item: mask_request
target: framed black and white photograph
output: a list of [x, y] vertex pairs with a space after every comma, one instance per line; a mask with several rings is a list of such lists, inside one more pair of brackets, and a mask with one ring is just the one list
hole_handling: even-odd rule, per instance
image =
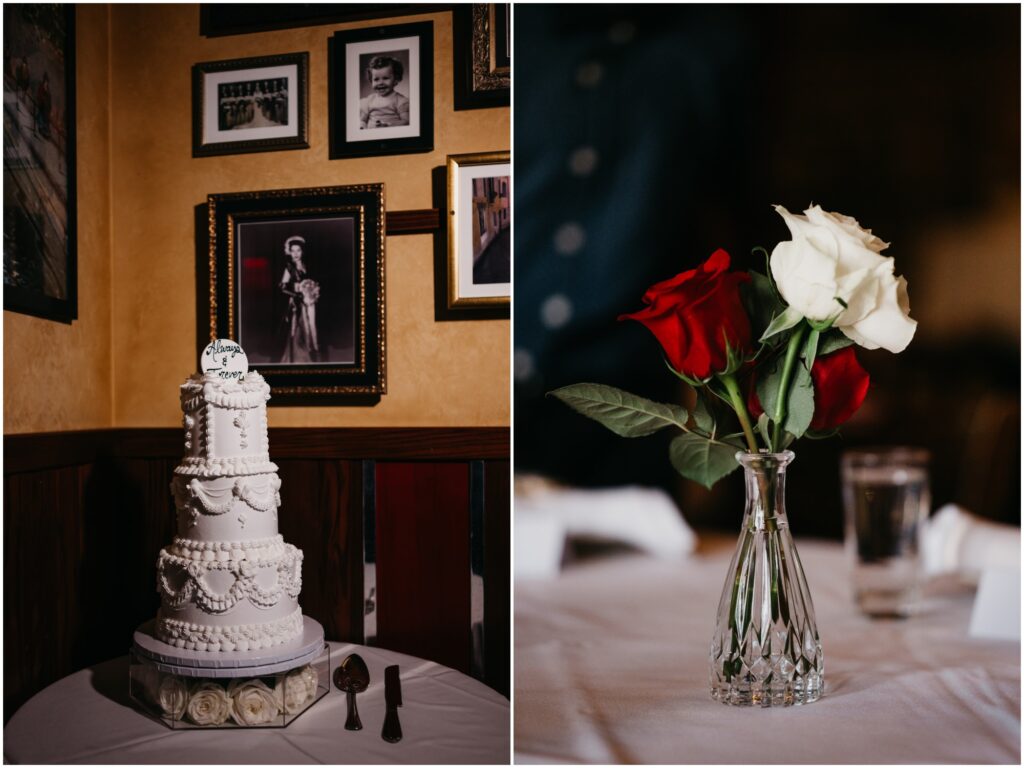
[[69, 324], [78, 317], [77, 286], [77, 250], [75, 62], [75, 6], [60, 4], [3, 4], [4, 44], [3, 253], [4, 309]]
[[511, 86], [511, 3], [477, 4], [457, 4], [453, 10], [453, 53], [454, 109], [461, 110], [509, 106]]
[[433, 22], [406, 24], [350, 30], [336, 32], [329, 42], [329, 80], [330, 158], [425, 152], [433, 150]]
[[453, 310], [494, 308], [509, 305], [511, 292], [511, 223], [510, 152], [504, 151], [468, 154], [449, 155], [447, 159], [448, 245], [448, 308]]
[[366, 185], [210, 195], [207, 206], [210, 240], [205, 257], [210, 281], [199, 289], [209, 310], [209, 339], [230, 338], [241, 344], [251, 365], [264, 375], [276, 395], [380, 395], [385, 393], [383, 184]]
[[234, 60], [199, 63], [192, 67], [193, 127], [193, 157], [253, 152], [308, 148], [307, 125], [308, 53], [303, 52]]

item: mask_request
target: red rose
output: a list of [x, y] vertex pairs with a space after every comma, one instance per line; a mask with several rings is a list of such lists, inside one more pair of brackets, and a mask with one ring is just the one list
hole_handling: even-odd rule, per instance
[[746, 273], [729, 273], [730, 257], [726, 251], [718, 248], [699, 268], [681, 273], [648, 289], [642, 298], [647, 307], [635, 313], [621, 315], [619, 319], [633, 319], [642, 323], [655, 335], [674, 369], [690, 378], [703, 379], [727, 369], [726, 341], [736, 355], [747, 355], [751, 346], [751, 331], [749, 319], [740, 298], [740, 285], [751, 280]]
[[[809, 428], [820, 431], [832, 429], [846, 422], [858, 409], [865, 399], [869, 384], [869, 374], [860, 366], [852, 345], [829, 354], [816, 357], [811, 372], [814, 391], [814, 413]], [[755, 420], [764, 412], [752, 380], [748, 396], [748, 409]]]

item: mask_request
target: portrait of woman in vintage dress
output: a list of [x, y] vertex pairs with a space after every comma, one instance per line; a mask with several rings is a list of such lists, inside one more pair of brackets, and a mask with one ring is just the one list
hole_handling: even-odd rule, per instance
[[280, 363], [319, 362], [320, 354], [316, 323], [316, 306], [320, 293], [319, 283], [311, 278], [308, 266], [304, 259], [305, 240], [302, 236], [294, 235], [287, 238], [283, 249], [290, 260], [286, 263], [278, 288], [289, 298], [284, 319], [287, 337]]

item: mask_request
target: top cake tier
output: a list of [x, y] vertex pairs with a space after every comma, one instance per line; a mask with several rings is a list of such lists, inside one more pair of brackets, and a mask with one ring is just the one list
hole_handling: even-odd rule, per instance
[[269, 459], [266, 406], [270, 396], [270, 387], [258, 372], [250, 371], [238, 380], [224, 379], [211, 374], [193, 374], [181, 387], [180, 396], [185, 434], [185, 455], [175, 474], [205, 477], [248, 475], [276, 472], [277, 468]]

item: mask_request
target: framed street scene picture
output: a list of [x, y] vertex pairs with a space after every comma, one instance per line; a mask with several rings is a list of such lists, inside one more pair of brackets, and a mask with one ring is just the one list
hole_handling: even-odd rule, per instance
[[209, 336], [204, 343], [220, 338], [231, 338], [245, 349], [250, 365], [260, 371], [276, 394], [316, 399], [351, 395], [378, 396], [386, 391], [385, 363], [384, 232], [383, 184], [209, 195], [207, 205], [210, 239], [204, 256], [208, 279], [200, 288], [200, 303], [208, 309]]
[[308, 148], [307, 125], [308, 53], [303, 52], [234, 60], [199, 63], [192, 67], [193, 157], [229, 154]]
[[77, 299], [75, 80], [75, 6], [62, 4], [3, 4], [4, 37], [3, 252], [4, 309], [71, 324], [78, 316]]
[[447, 273], [449, 309], [479, 309], [509, 305], [511, 292], [511, 225], [510, 152], [505, 151], [454, 155], [447, 157], [448, 247]]
[[460, 110], [506, 106], [510, 105], [511, 75], [511, 3], [496, 3], [484, 4], [474, 3], [457, 5], [453, 8], [453, 52], [454, 110]]
[[433, 22], [414, 23], [340, 31], [329, 40], [329, 86], [330, 158], [335, 158], [433, 151]]

